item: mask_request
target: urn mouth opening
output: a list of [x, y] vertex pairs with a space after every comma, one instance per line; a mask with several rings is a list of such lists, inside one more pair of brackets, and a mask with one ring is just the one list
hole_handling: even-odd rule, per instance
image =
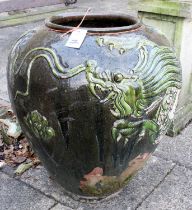
[[89, 14], [87, 15], [82, 23], [81, 22], [84, 16], [84, 14], [70, 14], [66, 15], [63, 15], [53, 16], [45, 20], [45, 25], [50, 28], [55, 30], [59, 30], [64, 32], [70, 30], [71, 30], [76, 27], [81, 23], [80, 28], [88, 30], [88, 32], [97, 32], [106, 33], [117, 32], [130, 31], [138, 29], [141, 25], [141, 24], [138, 19], [132, 16], [125, 14]]

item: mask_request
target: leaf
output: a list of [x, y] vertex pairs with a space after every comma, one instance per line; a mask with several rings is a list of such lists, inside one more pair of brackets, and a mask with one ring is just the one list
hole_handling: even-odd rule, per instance
[[18, 156], [17, 158], [17, 156], [13, 158], [14, 163], [20, 164], [21, 163], [25, 162], [27, 158], [26, 157]]
[[21, 128], [18, 122], [13, 122], [12, 120], [8, 119], [0, 119], [0, 123], [1, 121], [4, 125], [8, 126], [7, 135], [14, 138], [18, 138], [21, 134], [22, 133]]
[[5, 158], [4, 152], [1, 152], [0, 150], [0, 161], [3, 161]]
[[7, 132], [8, 135], [14, 138], [17, 138], [21, 135], [22, 131], [20, 125], [17, 123], [11, 123], [11, 124]]
[[[0, 148], [4, 146], [3, 139], [0, 138]], [[1, 136], [0, 135], [0, 137], [1, 137]]]
[[4, 161], [0, 161], [0, 169], [2, 169], [6, 164]]
[[9, 155], [13, 155], [14, 151], [14, 149], [13, 145], [11, 145], [6, 149], [5, 148], [4, 153], [7, 157]]
[[30, 163], [23, 163], [17, 167], [17, 169], [13, 172], [17, 175], [21, 175], [22, 174], [33, 166], [35, 164], [32, 162], [28, 162]]
[[17, 175], [21, 175], [22, 174], [29, 169], [34, 166], [36, 166], [40, 164], [40, 160], [36, 157], [37, 158], [34, 158], [31, 162], [25, 163], [20, 164], [16, 170], [13, 172]]
[[8, 136], [7, 133], [6, 133], [4, 128], [2, 126], [1, 130], [0, 130], [3, 141], [6, 145], [10, 145], [11, 143], [11, 141]]

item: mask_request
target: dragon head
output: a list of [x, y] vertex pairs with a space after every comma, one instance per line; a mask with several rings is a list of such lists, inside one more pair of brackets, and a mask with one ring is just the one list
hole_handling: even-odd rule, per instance
[[134, 115], [139, 111], [137, 105], [138, 100], [140, 100], [142, 96], [142, 83], [138, 76], [134, 74], [134, 72], [130, 70], [125, 75], [121, 73], [117, 70], [112, 72], [104, 71], [97, 67], [97, 62], [93, 60], [87, 61], [87, 67], [86, 76], [89, 83], [90, 92], [103, 103], [111, 102], [112, 105], [111, 112], [115, 117], [128, 117]]

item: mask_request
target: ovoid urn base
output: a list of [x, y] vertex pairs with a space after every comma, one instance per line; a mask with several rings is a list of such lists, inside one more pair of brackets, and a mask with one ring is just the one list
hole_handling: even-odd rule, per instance
[[125, 14], [88, 14], [79, 28], [88, 30], [83, 44], [79, 49], [71, 48], [65, 46], [71, 32], [82, 20], [83, 14], [65, 14], [47, 19], [44, 26], [27, 32], [16, 42], [9, 56], [8, 73], [8, 81], [9, 93], [12, 105], [24, 133], [44, 165], [54, 178], [58, 182], [69, 192], [85, 198], [102, 198], [118, 191], [129, 182], [132, 177], [144, 164], [156, 148], [161, 138], [166, 132], [173, 118], [181, 85], [181, 71], [180, 64], [176, 57], [175, 53], [162, 33], [152, 28], [139, 23], [137, 19]]

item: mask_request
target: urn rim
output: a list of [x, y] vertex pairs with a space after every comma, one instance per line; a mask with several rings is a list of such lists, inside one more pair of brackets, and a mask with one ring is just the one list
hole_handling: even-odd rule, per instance
[[[133, 31], [139, 29], [142, 25], [138, 18], [135, 17], [127, 14], [121, 13], [92, 13], [87, 15], [82, 23], [78, 28], [85, 29], [89, 32], [92, 33], [107, 33], [122, 32], [126, 32]], [[67, 31], [72, 30], [78, 26], [81, 22], [84, 17], [85, 13], [70, 13], [66, 14], [62, 14], [50, 17], [45, 20], [45, 25], [49, 28], [56, 31], [66, 32]]]

